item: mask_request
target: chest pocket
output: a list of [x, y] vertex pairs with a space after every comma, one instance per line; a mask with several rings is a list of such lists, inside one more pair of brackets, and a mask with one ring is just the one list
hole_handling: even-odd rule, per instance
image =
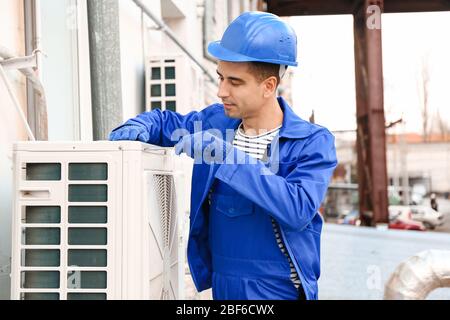
[[233, 195], [235, 196], [219, 194], [212, 195], [212, 205], [213, 209], [227, 216], [232, 218], [241, 216], [250, 215], [254, 212], [254, 206], [253, 202], [244, 197]]

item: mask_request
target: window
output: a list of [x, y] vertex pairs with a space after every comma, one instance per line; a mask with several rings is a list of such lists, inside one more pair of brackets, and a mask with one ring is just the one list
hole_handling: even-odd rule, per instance
[[150, 60], [147, 76], [147, 109], [153, 110], [158, 109], [164, 110], [177, 111], [177, 59], [167, 59], [162, 57], [160, 58], [155, 58]]
[[42, 47], [48, 56], [42, 62], [42, 80], [45, 88], [48, 111], [48, 132], [49, 140], [91, 140], [92, 132], [91, 92], [90, 83], [90, 73], [87, 62], [89, 62], [87, 12], [87, 1], [71, 0], [62, 0], [58, 1], [48, 0], [40, 1]]

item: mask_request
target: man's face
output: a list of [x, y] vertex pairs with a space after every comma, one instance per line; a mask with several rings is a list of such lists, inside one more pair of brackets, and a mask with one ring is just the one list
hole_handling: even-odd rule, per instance
[[219, 85], [218, 96], [222, 101], [226, 115], [233, 118], [248, 118], [258, 113], [264, 101], [263, 97], [264, 93], [264, 82], [260, 83], [257, 80], [254, 75], [249, 72], [247, 63], [241, 62], [238, 63], [234, 62], [219, 61], [217, 69], [217, 72], [219, 76]]

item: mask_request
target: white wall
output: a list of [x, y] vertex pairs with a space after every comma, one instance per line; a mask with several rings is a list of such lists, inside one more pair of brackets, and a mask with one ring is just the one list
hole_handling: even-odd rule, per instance
[[[412, 143], [406, 145], [402, 151], [400, 145], [392, 144], [387, 144], [387, 173], [390, 178], [397, 176], [401, 177], [401, 155], [403, 152], [406, 156], [406, 166], [409, 177], [430, 177], [432, 190], [436, 192], [450, 192], [450, 143]], [[356, 156], [355, 142], [349, 141], [343, 141], [337, 140], [337, 152], [339, 163], [344, 164], [351, 164], [356, 163], [357, 155]]]
[[[124, 121], [144, 111], [145, 97], [145, 65], [144, 52], [145, 48], [148, 44], [143, 41], [147, 41], [146, 36], [145, 25], [150, 24], [148, 17], [142, 18], [141, 10], [131, 1], [119, 1], [120, 18], [120, 34], [122, 82], [122, 92], [123, 114]], [[154, 14], [160, 13], [160, 1], [155, 1], [148, 0], [144, 2]], [[160, 36], [157, 34], [152, 34], [149, 42], [161, 43]]]
[[[406, 145], [406, 155], [407, 171], [410, 177], [414, 177], [423, 176], [431, 178], [431, 186], [433, 191], [442, 192], [450, 192], [450, 143], [418, 143]], [[397, 163], [397, 174], [401, 174], [400, 168], [401, 168], [400, 155], [401, 149], [396, 149], [395, 144], [389, 144], [387, 150], [388, 172], [390, 177], [395, 174], [395, 160]], [[395, 151], [398, 154], [395, 156]]]
[[[16, 112], [2, 80], [0, 78], [0, 103], [2, 110], [2, 115], [0, 118], [0, 182], [0, 222], [0, 299], [9, 299], [10, 291], [9, 267], [11, 252], [11, 224], [12, 190], [12, 176], [11, 145], [13, 141], [22, 140], [26, 139], [25, 131]], [[0, 45], [6, 47], [17, 54], [24, 55], [24, 34], [22, 1], [18, 1], [0, 0]], [[7, 74], [16, 95], [26, 114], [25, 78], [16, 71], [8, 71]]]

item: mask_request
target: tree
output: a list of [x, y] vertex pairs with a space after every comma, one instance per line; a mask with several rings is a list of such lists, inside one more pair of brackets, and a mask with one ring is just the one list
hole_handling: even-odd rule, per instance
[[421, 59], [421, 63], [419, 71], [418, 86], [418, 92], [420, 101], [422, 124], [422, 137], [424, 142], [428, 141], [430, 130], [430, 122], [432, 117], [429, 104], [430, 82], [430, 78], [429, 59], [429, 55], [425, 54]]

